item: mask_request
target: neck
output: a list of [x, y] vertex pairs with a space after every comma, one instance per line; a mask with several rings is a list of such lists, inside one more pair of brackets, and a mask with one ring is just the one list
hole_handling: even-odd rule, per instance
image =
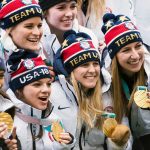
[[63, 37], [64, 31], [62, 31], [51, 26], [49, 26], [52, 34], [55, 34], [57, 38], [61, 45], [62, 42], [63, 44], [64, 38]]

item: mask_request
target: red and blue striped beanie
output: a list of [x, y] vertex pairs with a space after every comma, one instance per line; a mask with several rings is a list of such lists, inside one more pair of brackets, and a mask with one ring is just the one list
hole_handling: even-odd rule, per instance
[[29, 84], [35, 81], [37, 81], [44, 78], [51, 78], [49, 70], [45, 63], [40, 56], [39, 56], [33, 52], [23, 51], [19, 51], [17, 52], [13, 52], [10, 56], [7, 62], [6, 63], [7, 70], [11, 77], [10, 80], [9, 85], [11, 89], [15, 92], [16, 90], [24, 87], [24, 86]]
[[94, 61], [98, 61], [100, 64], [100, 56], [97, 49], [94, 46], [91, 38], [88, 34], [80, 32], [78, 33], [74, 32], [76, 31], [71, 30], [67, 32], [66, 32], [64, 36], [65, 39], [62, 45], [61, 50], [61, 57], [66, 70], [68, 73], [69, 74], [76, 68], [81, 65], [87, 62]]
[[10, 27], [14, 26], [23, 21], [30, 18], [35, 17], [39, 17], [43, 18], [42, 10], [38, 4], [35, 0], [3, 0], [0, 4], [0, 27], [4, 29], [6, 29]]
[[113, 59], [113, 58], [120, 49], [125, 46], [131, 43], [136, 42], [141, 42], [143, 43], [140, 32], [139, 31], [135, 25], [133, 23], [128, 17], [123, 15], [119, 15], [115, 16], [114, 14], [108, 13], [103, 16], [103, 23], [104, 23], [102, 27], [102, 31], [104, 34], [106, 45], [107, 45], [109, 54], [111, 59]]

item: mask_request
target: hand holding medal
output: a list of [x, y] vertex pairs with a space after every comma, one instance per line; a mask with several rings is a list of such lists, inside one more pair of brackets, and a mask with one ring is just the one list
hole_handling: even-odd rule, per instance
[[106, 118], [103, 125], [103, 132], [107, 137], [111, 137], [112, 133], [117, 125], [117, 121], [115, 119], [115, 114], [113, 113], [106, 113], [108, 112], [104, 113], [103, 112], [102, 117]]
[[107, 118], [104, 122], [103, 127], [103, 133], [108, 137], [115, 143], [120, 146], [121, 146], [127, 143], [128, 140], [130, 136], [130, 132], [129, 128], [125, 125], [121, 124], [118, 124], [115, 118], [116, 115], [112, 113], [108, 113]]
[[8, 139], [11, 134], [13, 129], [13, 120], [11, 116], [7, 113], [5, 112], [1, 112], [0, 115], [0, 122], [1, 126], [3, 123], [7, 125], [7, 132], [5, 132], [4, 138], [6, 139], [7, 137]]

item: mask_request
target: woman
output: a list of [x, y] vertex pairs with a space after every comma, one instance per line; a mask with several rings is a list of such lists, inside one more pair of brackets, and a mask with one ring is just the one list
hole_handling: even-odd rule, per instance
[[[95, 48], [93, 42], [90, 37], [86, 34], [81, 32], [77, 33], [73, 31], [68, 31], [65, 35], [65, 40], [60, 50], [57, 52], [54, 63], [54, 67], [55, 71], [59, 74], [58, 77], [59, 80], [54, 82], [52, 85], [52, 89], [51, 100], [54, 106], [54, 112], [60, 116], [64, 124], [65, 129], [71, 133], [72, 135], [76, 135], [76, 144], [74, 149], [84, 149], [88, 150], [94, 149], [94, 150], [107, 148], [110, 149], [118, 149], [127, 147], [127, 150], [131, 148], [130, 140], [128, 141], [130, 135], [125, 135], [125, 125], [121, 125], [122, 131], [120, 131], [122, 139], [117, 139], [117, 142], [110, 138], [106, 138], [102, 131], [102, 127], [103, 121], [101, 114], [105, 111], [109, 111], [113, 112], [113, 108], [111, 99], [110, 94], [108, 91], [110, 83], [109, 73], [104, 70], [104, 67], [101, 71], [100, 66], [99, 53]], [[102, 88], [101, 88], [100, 71], [102, 72], [101, 77], [104, 81]], [[128, 125], [127, 124], [127, 118], [123, 118], [121, 123]], [[118, 141], [122, 142], [121, 146], [116, 144]], [[117, 132], [119, 129], [115, 128]], [[102, 96], [102, 90], [104, 94]], [[114, 135], [119, 134], [118, 132]], [[59, 89], [59, 93], [57, 92]], [[128, 143], [128, 147], [126, 144]]]
[[65, 32], [72, 29], [76, 31], [77, 32], [84, 32], [89, 34], [92, 38], [96, 47], [98, 47], [98, 43], [97, 39], [93, 33], [88, 29], [84, 27], [79, 25], [77, 19], [76, 20], [77, 10], [77, 0], [60, 0], [54, 1], [56, 0], [50, 0], [46, 1], [44, 0], [40, 0], [39, 3], [44, 13], [44, 17], [45, 19], [43, 25], [44, 31], [42, 39], [42, 44], [44, 48], [47, 53], [47, 57], [50, 59], [47, 61], [51, 62], [52, 65], [54, 56], [64, 40], [63, 36], [64, 32]]
[[[149, 60], [150, 56], [144, 46], [140, 33], [135, 26], [127, 16], [122, 15], [106, 14], [103, 19], [104, 23], [102, 30], [105, 35], [105, 39], [109, 54], [111, 59], [112, 59], [112, 63], [110, 69], [112, 76], [112, 96], [114, 100], [114, 105], [116, 105], [115, 113], [120, 117], [118, 119], [122, 117], [124, 113], [129, 114], [131, 129], [133, 133], [134, 139], [140, 140], [134, 143], [139, 145], [132, 148], [139, 149], [148, 149], [149, 142], [148, 142], [150, 130], [148, 126], [149, 110], [139, 107], [134, 101], [135, 98], [134, 95], [137, 89], [137, 86], [144, 86], [149, 85], [149, 65], [150, 61]], [[115, 103], [117, 99], [121, 99], [120, 103]]]
[[8, 71], [11, 75], [11, 79], [9, 83], [10, 89], [7, 90], [7, 92], [12, 100], [12, 101], [16, 107], [15, 112], [14, 124], [16, 127], [16, 132], [21, 144], [23, 150], [29, 149], [38, 150], [61, 149], [62, 149], [70, 145], [63, 145], [59, 143], [70, 144], [73, 142], [73, 137], [69, 133], [65, 133], [65, 131], [61, 133], [58, 141], [52, 141], [51, 138], [50, 133], [47, 129], [53, 121], [59, 120], [59, 118], [52, 113], [52, 107], [49, 101], [49, 97], [51, 93], [51, 78], [48, 67], [45, 64], [41, 57], [36, 54], [32, 52], [22, 51], [13, 52], [10, 56], [7, 62]]

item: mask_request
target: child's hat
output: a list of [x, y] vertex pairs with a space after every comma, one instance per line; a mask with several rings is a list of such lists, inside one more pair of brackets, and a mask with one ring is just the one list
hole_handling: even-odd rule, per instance
[[102, 27], [102, 31], [105, 35], [105, 41], [108, 48], [108, 51], [111, 58], [112, 59], [121, 48], [131, 43], [136, 42], [143, 42], [141, 36], [140, 32], [139, 31], [135, 25], [133, 23], [128, 17], [123, 15], [119, 15], [115, 16], [114, 14], [108, 13], [103, 16], [103, 23], [104, 23]]
[[72, 30], [65, 33], [64, 38], [65, 39], [62, 45], [60, 53], [62, 61], [67, 72], [70, 73], [76, 68], [81, 65], [87, 62], [94, 61], [98, 61], [100, 64], [100, 56], [98, 51], [94, 46], [91, 38], [88, 34], [80, 32], [78, 33]]
[[10, 82], [9, 84], [11, 89], [15, 92], [16, 90], [21, 88], [31, 83], [40, 79], [46, 78], [50, 78], [51, 77], [50, 74], [48, 67], [45, 64], [45, 63], [40, 56], [38, 56], [33, 52], [21, 51], [17, 51], [19, 52], [13, 52], [10, 56], [6, 64], [7, 68], [7, 71], [10, 73], [11, 77]]
[[4, 29], [6, 29], [10, 27], [14, 26], [23, 21], [30, 18], [35, 17], [39, 17], [43, 18], [42, 10], [38, 4], [35, 0], [2, 0], [4, 1], [0, 2], [0, 27]]

